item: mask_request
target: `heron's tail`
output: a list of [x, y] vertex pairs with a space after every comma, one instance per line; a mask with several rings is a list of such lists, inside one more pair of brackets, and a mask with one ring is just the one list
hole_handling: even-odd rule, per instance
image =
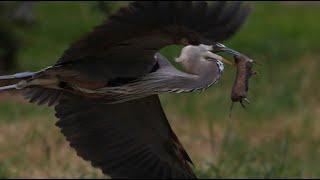
[[26, 84], [26, 80], [33, 77], [36, 73], [34, 72], [20, 72], [22, 73], [18, 73], [11, 75], [6, 75], [0, 76], [0, 83], [3, 84], [7, 84], [7, 85], [0, 87], [0, 93], [3, 92], [12, 90], [17, 89], [22, 89], [24, 88], [24, 84]]

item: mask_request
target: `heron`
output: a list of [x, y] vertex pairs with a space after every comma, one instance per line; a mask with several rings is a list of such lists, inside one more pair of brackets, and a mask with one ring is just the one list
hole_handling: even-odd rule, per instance
[[[197, 91], [203, 90], [218, 82], [224, 70], [224, 64], [229, 62], [218, 53], [221, 52], [237, 55], [240, 53], [220, 43], [229, 38], [241, 27], [250, 11], [250, 6], [239, 2], [225, 2], [221, 1], [208, 3], [204, 1], [191, 2], [159, 1], [150, 1], [146, 2], [132, 2], [111, 15], [103, 24], [98, 26], [82, 38], [71, 45], [63, 54], [54, 65], [36, 72], [25, 72], [1, 76], [0, 80], [11, 83], [0, 88], [1, 92], [15, 90], [22, 93], [29, 102], [55, 107], [55, 116], [59, 119], [56, 124], [80, 157], [91, 162], [92, 166], [100, 168], [103, 173], [113, 178], [179, 178], [188, 179], [197, 177], [192, 169], [192, 160], [175, 134], [170, 125], [159, 100], [159, 94], [166, 93], [177, 93]], [[176, 69], [172, 63], [158, 52], [161, 48], [174, 44], [179, 44], [184, 46], [180, 54], [175, 61], [183, 66], [183, 70]]]

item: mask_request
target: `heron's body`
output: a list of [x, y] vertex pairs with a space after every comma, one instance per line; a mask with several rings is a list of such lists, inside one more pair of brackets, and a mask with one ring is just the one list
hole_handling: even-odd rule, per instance
[[[30, 102], [41, 104], [55, 105], [56, 117], [61, 119], [56, 123], [72, 146], [83, 159], [91, 161], [93, 166], [101, 168], [103, 172], [114, 178], [196, 178], [190, 166], [191, 160], [171, 128], [164, 113], [157, 95], [161, 93], [172, 92], [179, 93], [205, 89], [218, 81], [223, 71], [222, 57], [210, 51], [218, 51], [227, 48], [217, 43], [210, 44], [209, 41], [223, 40], [232, 35], [243, 22], [248, 12], [246, 7], [242, 8], [238, 2], [229, 5], [225, 2], [220, 2], [208, 4], [204, 2], [162, 2], [134, 2], [127, 7], [121, 9], [107, 20], [105, 24], [98, 27], [81, 40], [72, 45], [54, 65], [35, 73], [29, 72], [0, 77], [0, 80], [8, 80], [12, 83], [5, 87], [1, 87], [0, 91], [15, 89], [21, 90]], [[165, 58], [157, 52], [162, 47], [171, 44], [182, 44], [186, 45], [176, 61], [184, 67], [183, 71], [178, 70]]]
[[[20, 73], [13, 77], [26, 79], [19, 82], [12, 88], [22, 89], [34, 86], [40, 86], [44, 88], [52, 89], [61, 91], [65, 91], [90, 97], [104, 99], [106, 103], [110, 104], [119, 103], [162, 93], [171, 92], [177, 93], [190, 92], [197, 90], [203, 90], [218, 82], [224, 69], [223, 63], [217, 59], [212, 59], [215, 57], [219, 58], [221, 56], [213, 55], [210, 61], [202, 57], [202, 53], [209, 53], [205, 48], [200, 52], [201, 46], [186, 46], [183, 50], [180, 56], [181, 61], [177, 61], [182, 64], [186, 71], [185, 73], [177, 69], [164, 57], [160, 53], [155, 54], [152, 67], [146, 75], [132, 80], [127, 80], [127, 82], [122, 84], [116, 85], [106, 83], [99, 86], [101, 87], [91, 86], [91, 88], [83, 87], [83, 84], [74, 81], [64, 77], [64, 74], [60, 74], [64, 67], [56, 66], [50, 67], [38, 72], [32, 73], [25, 73], [23, 77]], [[42, 99], [41, 104], [48, 103]], [[5, 79], [4, 75], [1, 79]], [[48, 94], [48, 100], [50, 99]]]

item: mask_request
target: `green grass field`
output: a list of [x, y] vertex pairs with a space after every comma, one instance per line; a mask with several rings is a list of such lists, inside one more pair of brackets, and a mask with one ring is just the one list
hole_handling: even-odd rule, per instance
[[[261, 73], [250, 81], [249, 97], [251, 103], [245, 111], [237, 104], [234, 108], [231, 119], [229, 119], [230, 95], [235, 73], [234, 69], [227, 66], [221, 81], [215, 86], [202, 93], [180, 94], [169, 94], [161, 95], [162, 104], [171, 123], [196, 165], [195, 169], [198, 176], [204, 178], [285, 178], [289, 177], [300, 178], [311, 178], [320, 177], [320, 77], [320, 44], [320, 25], [317, 20], [320, 16], [320, 6], [312, 5], [293, 5], [282, 3], [259, 2], [254, 4], [254, 8], [246, 23], [234, 37], [224, 43], [228, 46], [247, 55], [253, 59], [258, 61], [262, 64], [254, 68]], [[77, 156], [54, 125], [55, 119], [53, 110], [27, 103], [20, 97], [5, 94], [0, 97], [0, 177], [7, 178], [35, 177], [52, 178], [70, 177], [79, 178], [104, 178], [100, 171], [91, 167], [89, 163], [84, 161]], [[19, 30], [18, 34], [23, 39], [24, 45], [19, 55], [19, 65], [16, 71], [38, 70], [54, 63], [71, 44], [104, 20], [103, 14], [93, 9], [92, 3], [86, 2], [57, 2], [53, 3], [43, 2], [36, 7], [38, 20], [35, 26], [25, 31]], [[161, 50], [167, 57], [171, 58], [178, 56], [179, 48], [170, 47]], [[114, 10], [120, 5], [116, 4]]]

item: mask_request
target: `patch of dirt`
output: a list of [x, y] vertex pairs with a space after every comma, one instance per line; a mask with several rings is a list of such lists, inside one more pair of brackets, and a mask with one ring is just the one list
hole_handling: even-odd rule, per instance
[[68, 143], [59, 131], [57, 127], [54, 126], [55, 121], [53, 117], [49, 118], [42, 117], [38, 119], [33, 119], [7, 124], [1, 124], [0, 129], [0, 161], [5, 163], [12, 177], [19, 178], [23, 177], [26, 178], [88, 178], [92, 177], [99, 178], [105, 178], [101, 171], [91, 166], [89, 162], [85, 161], [76, 155], [75, 151], [69, 147]]
[[6, 92], [0, 93], [0, 102], [2, 101], [9, 100], [13, 100], [20, 103], [28, 103], [19, 92], [15, 91], [11, 91], [13, 92]]

